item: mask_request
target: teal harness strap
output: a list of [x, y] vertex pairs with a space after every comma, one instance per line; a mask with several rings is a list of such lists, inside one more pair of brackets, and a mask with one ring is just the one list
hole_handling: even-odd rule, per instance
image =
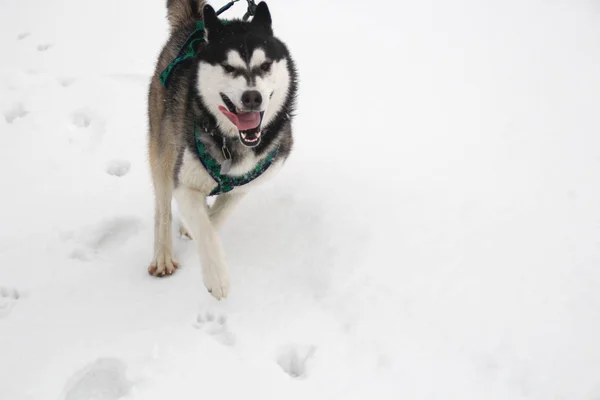
[[[195, 50], [195, 45], [198, 41], [202, 42], [205, 41], [204, 21], [197, 21], [195, 30], [190, 34], [182, 46], [177, 56], [160, 74], [160, 80], [164, 87], [167, 87], [170, 76], [174, 68], [181, 63], [189, 59], [195, 58], [198, 55]], [[220, 20], [222, 24], [227, 24], [228, 20]]]
[[176, 58], [164, 69], [160, 75], [160, 80], [164, 87], [167, 87], [169, 78], [174, 68], [181, 63], [191, 58], [195, 58], [197, 54], [194, 49], [194, 44], [198, 41], [204, 41], [204, 21], [197, 21], [195, 29], [188, 37], [179, 52]]
[[201, 163], [218, 185], [209, 195], [210, 196], [226, 193], [232, 190], [236, 187], [245, 185], [253, 181], [265, 172], [272, 164], [279, 151], [279, 145], [257, 164], [253, 170], [239, 177], [234, 177], [221, 174], [221, 166], [210, 154], [207, 150], [204, 144], [200, 141], [198, 125], [195, 123], [194, 132], [195, 142]]

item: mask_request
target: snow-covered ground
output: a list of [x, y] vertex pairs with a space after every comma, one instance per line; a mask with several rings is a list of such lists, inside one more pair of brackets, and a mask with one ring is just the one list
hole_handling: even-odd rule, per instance
[[[222, 232], [233, 279], [229, 299], [218, 303], [205, 290], [193, 244], [176, 237], [175, 250], [184, 267], [169, 279], [154, 279], [145, 272], [151, 259], [153, 202], [146, 157], [146, 89], [155, 58], [166, 37], [165, 0], [125, 0], [84, 1], [0, 0], [0, 324], [0, 400], [282, 399], [597, 400], [600, 394], [600, 7], [595, 0], [443, 0], [361, 1], [270, 0], [276, 33], [288, 43], [298, 63], [301, 79], [295, 153], [278, 178], [248, 197], [235, 212]], [[239, 3], [225, 16], [241, 16], [246, 8]]]

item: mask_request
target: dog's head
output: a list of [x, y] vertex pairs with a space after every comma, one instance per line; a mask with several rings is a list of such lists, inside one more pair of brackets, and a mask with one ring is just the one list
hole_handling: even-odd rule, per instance
[[204, 105], [215, 118], [221, 131], [228, 136], [239, 136], [241, 142], [248, 147], [253, 147], [259, 144], [263, 127], [267, 126], [283, 111], [290, 96], [290, 88], [293, 84], [293, 65], [286, 46], [273, 35], [270, 12], [265, 2], [261, 2], [257, 7], [255, 15], [251, 22], [231, 21], [224, 25], [218, 18], [212, 6], [204, 6], [203, 15], [207, 43], [201, 52], [197, 83], [200, 96]]

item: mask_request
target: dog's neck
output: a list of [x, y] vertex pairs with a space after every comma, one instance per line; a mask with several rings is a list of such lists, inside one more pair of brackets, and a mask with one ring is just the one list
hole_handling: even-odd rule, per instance
[[222, 172], [229, 171], [237, 175], [245, 173], [253, 168], [259, 160], [255, 148], [249, 148], [243, 145], [237, 137], [233, 137], [227, 136], [220, 130], [214, 117], [206, 112], [201, 112], [196, 115], [196, 122], [199, 133], [199, 139], [204, 145], [211, 157], [221, 165]]

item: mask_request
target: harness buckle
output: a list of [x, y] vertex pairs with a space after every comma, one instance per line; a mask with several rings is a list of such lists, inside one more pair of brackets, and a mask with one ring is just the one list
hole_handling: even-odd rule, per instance
[[223, 140], [222, 153], [225, 159], [225, 160], [221, 165], [221, 173], [226, 174], [230, 171], [232, 164], [232, 157], [230, 152], [227, 146], [225, 136], [223, 136]]

